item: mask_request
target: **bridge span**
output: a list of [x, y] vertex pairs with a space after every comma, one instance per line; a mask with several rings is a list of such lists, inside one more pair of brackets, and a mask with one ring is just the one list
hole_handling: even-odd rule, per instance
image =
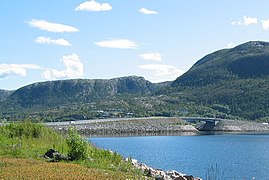
[[196, 128], [197, 129], [201, 131], [209, 131], [213, 129], [214, 129], [214, 128], [219, 122], [224, 121], [235, 121], [233, 120], [227, 119], [215, 118], [199, 117], [179, 117], [189, 123], [194, 123], [201, 122], [195, 126]]

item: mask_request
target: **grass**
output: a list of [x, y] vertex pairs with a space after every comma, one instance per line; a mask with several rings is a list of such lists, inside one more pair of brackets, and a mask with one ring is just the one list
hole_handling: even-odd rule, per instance
[[131, 179], [131, 176], [122, 172], [115, 172], [97, 169], [89, 168], [77, 164], [62, 162], [53, 163], [45, 162], [40, 160], [30, 159], [6, 158], [2, 158], [1, 163], [5, 165], [0, 168], [0, 179], [71, 179], [109, 179], [113, 180], [114, 179]]
[[[22, 123], [11, 124], [0, 127], [0, 179], [82, 179], [103, 179], [143, 179], [142, 172], [132, 167], [131, 162], [125, 162], [121, 155], [107, 150], [100, 149], [89, 143], [84, 143], [86, 142], [74, 129], [69, 136], [64, 136], [48, 128], [41, 124], [37, 124], [29, 122], [24, 122]], [[85, 156], [79, 156], [79, 158], [75, 158], [71, 161], [53, 163], [49, 162], [42, 157], [49, 148], [55, 149], [63, 154], [70, 155], [85, 153]]]

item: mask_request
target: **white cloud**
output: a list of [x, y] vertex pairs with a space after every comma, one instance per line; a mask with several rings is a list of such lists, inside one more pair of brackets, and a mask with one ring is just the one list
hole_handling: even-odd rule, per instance
[[138, 11], [140, 12], [147, 15], [158, 14], [158, 12], [157, 11], [149, 10], [145, 8], [142, 8]]
[[126, 39], [117, 39], [115, 40], [111, 40], [95, 42], [96, 45], [100, 47], [110, 48], [127, 49], [138, 49], [138, 45], [136, 44], [137, 43]]
[[47, 70], [43, 72], [42, 76], [46, 79], [53, 80], [51, 79], [66, 78], [78, 78], [83, 76], [84, 75], [83, 64], [80, 59], [79, 56], [73, 53], [72, 55], [64, 56], [63, 57], [62, 62], [64, 63], [65, 67], [65, 69], [64, 70], [48, 69]]
[[29, 24], [29, 25], [36, 28], [46, 31], [53, 32], [57, 32], [61, 33], [66, 32], [75, 32], [79, 31], [77, 28], [70, 26], [56, 23], [52, 23], [44, 20], [39, 20], [33, 19], [27, 23]]
[[239, 25], [248, 26], [252, 24], [257, 24], [258, 22], [257, 18], [250, 17], [246, 16], [244, 16], [243, 19], [244, 20], [234, 21], [230, 24], [235, 25]]
[[63, 39], [51, 39], [50, 37], [46, 37], [40, 36], [42, 37], [39, 37], [35, 40], [37, 43], [44, 44], [58, 45], [63, 46], [71, 46], [71, 45], [67, 40]]
[[153, 72], [153, 76], [155, 76], [150, 80], [153, 82], [159, 82], [175, 80], [178, 77], [184, 73], [184, 71], [171, 65], [159, 64], [146, 64], [148, 65], [143, 65], [137, 66], [141, 69], [148, 70]]
[[0, 78], [4, 78], [12, 75], [21, 76], [26, 76], [27, 74], [27, 70], [32, 69], [43, 69], [43, 68], [37, 65], [33, 64], [0, 64]]
[[77, 8], [76, 6], [75, 11], [108, 11], [112, 10], [112, 6], [110, 4], [106, 3], [99, 3], [93, 0], [92, 1], [88, 1], [81, 3]]
[[151, 53], [146, 53], [138, 55], [140, 56], [140, 57], [146, 60], [158, 61], [162, 61], [162, 57], [160, 53], [156, 52], [149, 52]]
[[269, 28], [269, 19], [267, 20], [261, 20], [263, 29], [266, 30], [268, 30]]

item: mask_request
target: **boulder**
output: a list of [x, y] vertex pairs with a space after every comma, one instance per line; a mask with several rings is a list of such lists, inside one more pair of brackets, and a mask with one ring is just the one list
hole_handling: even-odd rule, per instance
[[194, 180], [194, 177], [192, 176], [186, 176], [188, 175], [184, 176], [185, 179], [186, 177], [186, 180]]
[[50, 149], [45, 153], [45, 157], [52, 158], [53, 158], [53, 154], [57, 152], [58, 151], [53, 150], [55, 149]]
[[137, 165], [138, 164], [138, 160], [134, 159], [131, 159], [132, 166], [133, 165]]
[[175, 180], [188, 180], [184, 177], [181, 176], [174, 179]]
[[44, 157], [50, 159], [51, 162], [57, 162], [63, 160], [69, 160], [69, 157], [60, 153], [57, 151], [53, 149], [49, 149], [45, 154]]

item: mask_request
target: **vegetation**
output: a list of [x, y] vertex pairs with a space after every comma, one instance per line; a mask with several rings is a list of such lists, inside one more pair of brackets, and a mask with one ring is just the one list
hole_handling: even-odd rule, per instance
[[88, 142], [82, 138], [80, 136], [77, 131], [73, 128], [70, 128], [68, 133], [68, 137], [66, 140], [67, 145], [69, 149], [68, 150], [68, 156], [69, 156], [71, 160], [84, 160], [88, 158], [89, 157], [88, 153], [89, 149]]
[[37, 158], [44, 153], [50, 148], [58, 149], [60, 151], [66, 152], [67, 146], [65, 143], [65, 139], [61, 136], [52, 130], [47, 128], [40, 124], [36, 124], [29, 122], [25, 122], [21, 123], [12, 123], [4, 126], [0, 126], [0, 156], [12, 157], [27, 158]]
[[84, 166], [77, 164], [62, 162], [49, 163], [47, 162], [34, 159], [9, 158], [2, 157], [0, 160], [0, 179], [45, 179], [43, 180], [52, 179], [65, 179], [70, 180], [77, 179], [84, 180], [93, 179], [91, 180], [99, 179], [116, 180], [114, 179], [124, 180], [128, 178], [128, 174], [127, 176], [125, 172], [117, 171], [116, 172], [98, 169], [92, 168], [88, 168]]
[[269, 43], [263, 42], [249, 42], [230, 49], [221, 50], [206, 56], [200, 60], [186, 73], [173, 82], [170, 92], [179, 91], [181, 92], [181, 96], [196, 104], [200, 104], [211, 108], [215, 103], [226, 107], [230, 110], [223, 113], [225, 113], [234, 116], [240, 117], [244, 119], [254, 120], [258, 120], [268, 116], [269, 112], [268, 102], [269, 98], [267, 89], [269, 88], [269, 70], [268, 72], [269, 64]]
[[212, 166], [207, 170], [206, 175], [206, 180], [224, 180], [228, 178], [224, 176], [224, 172], [222, 173], [221, 174], [218, 166], [217, 164], [214, 166]]
[[[0, 178], [7, 177], [18, 179], [29, 177], [42, 177], [43, 179], [56, 177], [64, 177], [70, 174], [70, 179], [79, 179], [82, 177], [87, 178], [87, 176], [92, 175], [91, 177], [107, 177], [104, 179], [115, 179], [115, 177], [119, 177], [119, 179], [124, 179], [128, 178], [137, 179], [142, 179], [142, 173], [139, 171], [133, 168], [130, 162], [125, 162], [119, 154], [98, 148], [89, 143], [83, 138], [73, 129], [70, 130], [68, 136], [65, 137], [50, 129], [41, 124], [37, 124], [29, 122], [24, 122], [22, 123], [14, 123], [3, 126], [0, 127]], [[47, 150], [52, 148], [63, 154], [68, 154], [72, 161], [68, 162], [49, 163], [42, 157], [46, 152]]]
[[9, 95], [14, 91], [1, 90], [0, 88], [0, 101], [2, 101], [6, 99], [8, 96], [9, 98]]

